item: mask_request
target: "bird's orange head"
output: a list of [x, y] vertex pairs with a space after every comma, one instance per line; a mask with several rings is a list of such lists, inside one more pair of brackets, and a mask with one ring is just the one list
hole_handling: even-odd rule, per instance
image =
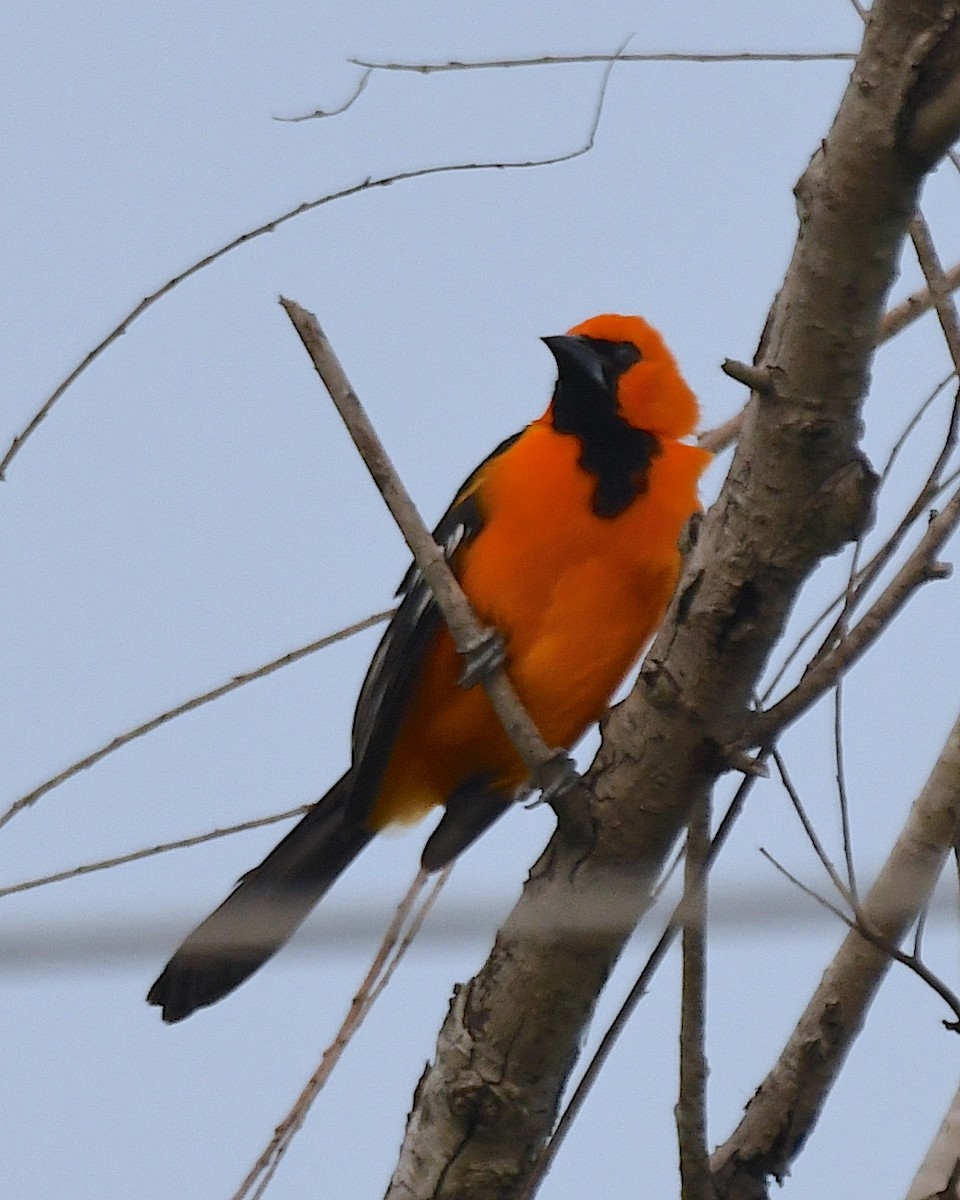
[[[615, 401], [617, 413], [633, 428], [670, 438], [682, 438], [692, 433], [699, 419], [699, 409], [695, 396], [681, 376], [675, 360], [658, 332], [640, 316], [601, 314], [576, 325], [564, 336], [544, 339], [557, 360], [561, 378], [580, 376], [587, 385], [582, 394], [606, 395]], [[554, 409], [560, 397], [554, 396]]]

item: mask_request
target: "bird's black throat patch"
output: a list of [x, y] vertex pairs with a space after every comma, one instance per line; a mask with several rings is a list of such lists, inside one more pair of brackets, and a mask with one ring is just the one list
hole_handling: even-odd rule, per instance
[[616, 382], [620, 375], [639, 355], [623, 365], [622, 347], [629, 344], [597, 342], [593, 343], [602, 357], [608, 358], [606, 348], [616, 346], [621, 352], [617, 370], [610, 370], [612, 362], [604, 362], [603, 383], [578, 371], [566, 371], [561, 364], [553, 399], [553, 424], [556, 432], [576, 436], [582, 446], [578, 461], [581, 468], [597, 478], [590, 507], [599, 518], [613, 518], [625, 511], [635, 499], [647, 489], [650, 463], [661, 450], [659, 439], [653, 433], [633, 427], [617, 409]]

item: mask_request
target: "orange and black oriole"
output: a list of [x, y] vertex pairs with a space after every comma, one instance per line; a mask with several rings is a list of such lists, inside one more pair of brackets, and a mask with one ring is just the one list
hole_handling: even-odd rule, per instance
[[[604, 711], [616, 689], [661, 622], [681, 569], [678, 541], [686, 521], [698, 508], [697, 483], [710, 454], [680, 440], [693, 432], [698, 405], [659, 334], [640, 317], [606, 314], [544, 340], [557, 362], [557, 381], [546, 413], [498, 447], [469, 477], [434, 533], [480, 622], [499, 631], [505, 643], [508, 675], [548, 746], [570, 748]], [[412, 566], [400, 586], [401, 603], [374, 656], [355, 708], [350, 769], [257, 866], [242, 877], [228, 898], [182, 943], [147, 995], [170, 1023], [228, 994], [277, 951], [376, 832], [393, 823], [413, 823], [438, 805], [446, 810], [423, 850], [423, 867], [435, 871], [453, 859], [524, 793], [528, 775], [481, 687], [459, 688], [462, 665], [423, 576]]]

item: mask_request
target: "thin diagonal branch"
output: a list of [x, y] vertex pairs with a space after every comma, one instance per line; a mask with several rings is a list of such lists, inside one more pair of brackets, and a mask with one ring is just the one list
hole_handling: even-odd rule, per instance
[[775, 747], [771, 752], [782, 784], [800, 821], [807, 839], [837, 892], [852, 906], [853, 902], [852, 894], [842, 879], [822, 844], [788, 772], [781, 753]]
[[235, 676], [227, 682], [199, 695], [195, 696], [122, 734], [67, 767], [12, 803], [0, 816], [0, 828], [20, 812], [29, 807], [52, 790], [134, 740], [154, 731], [170, 721], [220, 698], [249, 683], [262, 678], [305, 657], [388, 619], [395, 610], [389, 609], [375, 614], [286, 654], [255, 669]]
[[[934, 301], [929, 287], [917, 290], [896, 306], [888, 310], [882, 322], [880, 339], [878, 345], [893, 338], [933, 307]], [[951, 294], [960, 286], [960, 262], [945, 273], [945, 280]]]
[[835, 915], [851, 929], [859, 931], [863, 937], [896, 961], [910, 969], [939, 995], [957, 1016], [958, 1022], [944, 1023], [950, 1029], [960, 1030], [960, 1002], [953, 991], [923, 963], [920, 953], [919, 929], [927, 906], [922, 906], [917, 918], [918, 934], [913, 952], [909, 954], [903, 951], [872, 923], [854, 888], [845, 883], [820, 842], [799, 795], [790, 779], [780, 753], [775, 749], [773, 753], [782, 782], [801, 821], [806, 835], [835, 889], [849, 907], [851, 916], [801, 882], [765, 850], [761, 849], [763, 856], [797, 887]]
[[[409, 547], [439, 607], [459, 652], [468, 659], [484, 646], [490, 635], [478, 622], [445, 559], [443, 549], [434, 541], [397, 473], [316, 318], [293, 301], [283, 298], [279, 301], [289, 317]], [[538, 786], [547, 782], [543, 774], [560, 761], [567, 763], [567, 755], [546, 746], [501, 665], [482, 679], [495, 711]]]
[[849, 797], [847, 789], [843, 740], [843, 678], [841, 674], [837, 679], [833, 692], [834, 700], [834, 719], [833, 740], [835, 767], [835, 777], [841, 822], [842, 840], [847, 876], [847, 886], [855, 902], [858, 897], [858, 891], [850, 813]]
[[[520, 1200], [531, 1200], [549, 1171], [621, 1034], [626, 1027], [647, 991], [653, 978], [682, 929], [686, 900], [685, 895], [674, 909], [661, 935], [646, 961], [630, 991], [601, 1040], [549, 1138], [538, 1154]], [[742, 811], [748, 797], [759, 776], [747, 775], [741, 781], [713, 838], [702, 867], [704, 881], [715, 862]]]
[[[936, 249], [929, 226], [919, 209], [910, 225], [910, 234], [919, 263], [924, 276], [956, 371], [960, 372], [960, 321], [952, 298], [950, 285]], [[953, 428], [954, 440], [957, 431]]]
[[936, 560], [936, 556], [960, 522], [960, 490], [950, 498], [944, 509], [933, 517], [916, 548], [871, 607], [833, 651], [811, 666], [798, 685], [774, 705], [754, 719], [748, 737], [735, 745], [734, 750], [742, 751], [750, 746], [770, 741], [826, 692], [840, 675], [851, 667], [873, 644], [918, 588], [927, 581], [946, 578], [950, 571]]
[[224, 837], [258, 828], [303, 815], [312, 808], [313, 804], [305, 804], [279, 813], [208, 831], [202, 834], [160, 844], [128, 853], [86, 864], [64, 871], [6, 886], [0, 888], [0, 898], [55, 883], [60, 882], [175, 850], [191, 847]]
[[905, 952], [870, 925], [862, 910], [858, 908], [853, 917], [847, 915], [836, 905], [804, 883], [762, 847], [760, 853], [777, 871], [802, 892], [834, 915], [850, 930], [857, 933], [891, 960], [908, 968], [940, 997], [954, 1013], [956, 1020], [943, 1022], [944, 1027], [954, 1032], [960, 1032], [960, 1001], [955, 992], [946, 985], [942, 979], [927, 967], [918, 954]]

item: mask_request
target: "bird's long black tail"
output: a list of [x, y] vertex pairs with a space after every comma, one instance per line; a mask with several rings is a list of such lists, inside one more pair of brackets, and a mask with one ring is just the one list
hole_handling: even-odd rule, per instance
[[161, 1007], [164, 1022], [175, 1022], [229, 994], [280, 949], [345, 868], [351, 863], [373, 836], [369, 831], [345, 819], [353, 779], [348, 771], [256, 867], [243, 876], [227, 899], [186, 938], [147, 994], [148, 1002]]

